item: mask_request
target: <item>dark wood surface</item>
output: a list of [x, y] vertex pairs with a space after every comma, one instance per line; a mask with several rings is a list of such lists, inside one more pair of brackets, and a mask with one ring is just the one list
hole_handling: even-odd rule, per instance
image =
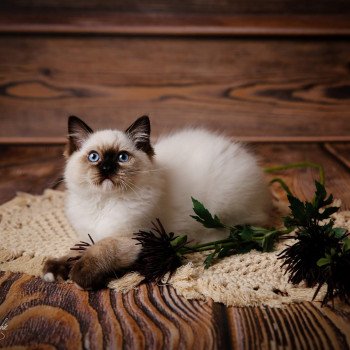
[[200, 1], [192, 0], [181, 1], [151, 0], [146, 1], [134, 0], [125, 1], [117, 0], [77, 0], [73, 1], [69, 0], [2, 0], [0, 3], [0, 10], [22, 11], [35, 10], [44, 12], [50, 9], [83, 10], [97, 11], [100, 10], [107, 10], [111, 12], [123, 13], [127, 12], [132, 13], [169, 13], [177, 15], [185, 13], [190, 14], [205, 14], [209, 15], [216, 14], [236, 14], [240, 15], [249, 14], [265, 14], [269, 15], [278, 14], [307, 14], [311, 15], [320, 14], [343, 14], [350, 13], [350, 3], [346, 0], [311, 0], [307, 1], [299, 0], [239, 0], [235, 1], [225, 0], [204, 0]]
[[[9, 273], [0, 273], [0, 322], [7, 317], [9, 327], [3, 332], [5, 337], [0, 342], [0, 348], [13, 348], [17, 346], [24, 346], [35, 349], [51, 346], [58, 348], [85, 348], [98, 349], [103, 347], [133, 349], [139, 348], [222, 349], [230, 348], [239, 349], [350, 349], [350, 309], [338, 306], [334, 309], [309, 302], [291, 305], [284, 309], [275, 309], [267, 307], [255, 307], [233, 308], [210, 302], [190, 301], [176, 295], [170, 286], [144, 285], [124, 295], [107, 289], [96, 292], [87, 292], [76, 289], [73, 285], [50, 283], [23, 274]], [[60, 175], [59, 169], [62, 165], [62, 146], [2, 146], [0, 161], [0, 184], [1, 202], [10, 199], [18, 189], [32, 193], [41, 193], [43, 189], [53, 184]], [[304, 160], [317, 162], [325, 166], [327, 189], [342, 200], [344, 209], [350, 209], [350, 170], [321, 144], [280, 144], [256, 144], [250, 146], [260, 157], [264, 166]], [[313, 190], [313, 180], [319, 175], [313, 169], [288, 171], [281, 174], [296, 194], [302, 198], [310, 198]], [[350, 143], [344, 144], [332, 144], [333, 153], [350, 161]]]
[[269, 16], [265, 15], [253, 15], [199, 14], [183, 13], [179, 14], [169, 13], [126, 13], [107, 11], [100, 11], [50, 9], [43, 11], [0, 11], [0, 33], [36, 34], [40, 33], [49, 34], [82, 34], [133, 35], [146, 36], [150, 35], [165, 36], [232, 36], [250, 37], [267, 36], [332, 36], [350, 36], [350, 31], [349, 15], [340, 14], [330, 15], [293, 15], [285, 14]]
[[74, 114], [86, 119], [94, 127], [125, 127], [134, 119], [143, 114], [150, 114], [155, 133], [194, 123], [225, 131], [233, 135], [249, 137], [300, 137], [349, 138], [350, 132], [350, 71], [349, 67], [350, 47], [348, 40], [293, 40], [277, 39], [263, 40], [233, 39], [132, 37], [26, 36], [2, 35], [0, 39], [0, 47], [7, 48], [0, 51], [0, 113], [1, 119], [0, 142], [13, 138], [61, 137], [65, 136], [67, 115]]

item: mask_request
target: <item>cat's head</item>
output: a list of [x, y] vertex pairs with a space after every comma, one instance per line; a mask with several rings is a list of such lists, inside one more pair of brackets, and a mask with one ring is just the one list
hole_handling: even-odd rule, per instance
[[152, 160], [154, 153], [150, 140], [150, 122], [147, 116], [140, 117], [124, 131], [114, 130], [102, 130], [94, 132], [84, 121], [72, 115], [68, 120], [68, 144], [65, 154], [67, 158], [67, 162], [65, 172], [65, 180], [68, 188], [106, 192], [116, 191], [119, 192], [126, 192], [135, 190], [140, 179], [146, 175], [148, 170], [152, 168]]

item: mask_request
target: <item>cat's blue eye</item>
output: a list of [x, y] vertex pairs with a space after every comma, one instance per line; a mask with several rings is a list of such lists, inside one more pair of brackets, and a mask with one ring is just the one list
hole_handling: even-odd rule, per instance
[[129, 157], [128, 153], [124, 152], [120, 152], [118, 156], [118, 161], [121, 162], [127, 162], [129, 159]]
[[94, 163], [100, 160], [100, 156], [99, 155], [96, 151], [93, 151], [89, 153], [88, 158], [89, 161]]

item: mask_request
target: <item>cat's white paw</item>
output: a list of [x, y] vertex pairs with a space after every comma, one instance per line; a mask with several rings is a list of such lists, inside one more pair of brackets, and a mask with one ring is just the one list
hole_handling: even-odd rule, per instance
[[52, 272], [48, 272], [43, 275], [43, 280], [47, 282], [53, 282], [55, 281], [55, 277], [53, 273]]

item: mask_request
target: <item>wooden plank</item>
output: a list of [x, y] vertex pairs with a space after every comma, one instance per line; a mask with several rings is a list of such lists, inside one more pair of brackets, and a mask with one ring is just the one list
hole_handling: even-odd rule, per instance
[[203, 0], [199, 2], [195, 0], [178, 1], [156, 0], [148, 0], [146, 3], [139, 0], [130, 0], [126, 2], [111, 0], [78, 0], [74, 1], [68, 0], [2, 0], [0, 3], [0, 9], [5, 10], [19, 11], [23, 10], [27, 11], [34, 10], [46, 12], [50, 10], [66, 9], [70, 11], [81, 11], [88, 10], [92, 12], [102, 10], [106, 10], [111, 12], [152, 13], [169, 13], [180, 14], [185, 13], [196, 14], [265, 14], [269, 15], [276, 14], [344, 14], [350, 12], [350, 7], [349, 2], [342, 0], [310, 0], [306, 2], [302, 0], [267, 0], [263, 1], [245, 0], [227, 1]]
[[238, 308], [230, 307], [226, 310], [234, 349], [255, 349], [259, 348], [266, 349], [348, 349], [350, 342], [350, 325], [348, 321], [350, 318], [350, 308], [346, 306], [341, 313], [328, 307], [321, 308], [317, 303], [304, 302], [300, 304], [293, 304], [285, 308], [280, 309], [257, 307], [252, 307]]
[[127, 35], [147, 36], [151, 35], [164, 36], [288, 36], [350, 36], [350, 23], [347, 15], [322, 15], [312, 16], [292, 15], [256, 16], [249, 15], [203, 14], [142, 13], [98, 12], [63, 10], [32, 12], [24, 11], [20, 12], [11, 10], [0, 13], [0, 33], [7, 33], [82, 34]]
[[106, 289], [95, 292], [81, 291], [71, 284], [61, 283], [47, 283], [40, 279], [18, 274], [0, 272], [1, 295], [0, 314], [1, 321], [8, 317], [8, 327], [4, 332], [5, 337], [0, 340], [0, 347], [8, 348], [18, 346], [30, 346], [35, 347], [47, 344], [58, 347], [72, 349], [85, 348], [98, 349], [102, 348], [115, 349], [159, 349], [163, 348], [172, 349], [188, 349], [192, 348], [203, 349], [216, 349], [221, 344], [220, 325], [213, 322], [213, 302], [207, 302], [189, 301], [177, 295], [171, 287], [144, 284], [139, 288], [126, 294], [119, 293]]
[[[178, 296], [172, 287], [145, 284], [125, 294], [105, 289], [95, 292], [82, 291], [71, 284], [61, 283], [47, 283], [40, 279], [21, 274], [0, 272], [0, 321], [7, 320], [8, 327], [3, 333], [0, 342], [1, 348], [10, 348], [18, 346], [28, 346], [37, 347], [42, 344], [59, 345], [69, 348], [89, 348], [158, 349], [162, 348], [197, 349], [253, 349], [257, 348], [270, 349], [282, 348], [289, 349], [348, 349], [350, 342], [350, 307], [343, 307], [334, 309], [327, 307], [321, 308], [318, 303], [305, 302], [301, 304], [294, 304], [281, 309], [262, 307], [227, 308], [211, 302], [190, 301]], [[41, 332], [34, 331], [41, 328]]]
[[64, 137], [66, 132], [66, 119], [68, 115], [75, 114], [84, 118], [95, 128], [110, 127], [126, 127], [133, 119], [145, 113], [151, 116], [155, 134], [178, 126], [201, 125], [225, 131], [229, 134], [244, 137], [326, 137], [333, 136], [348, 137], [350, 133], [349, 115], [350, 72], [348, 65], [350, 46], [346, 40], [329, 41], [267, 40], [213, 39], [93, 37], [56, 37], [35, 36], [21, 37], [8, 35], [0, 37], [0, 45], [7, 48], [0, 51], [0, 106], [1, 124], [0, 137]]
[[24, 146], [10, 147], [4, 146], [0, 146], [1, 157], [0, 158], [0, 203], [10, 200], [18, 191], [27, 192], [35, 194], [42, 193], [45, 188], [50, 188], [56, 184], [62, 174], [64, 164], [63, 155], [63, 150], [62, 146], [42, 146], [38, 147], [32, 146], [28, 147]]
[[[286, 136], [235, 136], [235, 140], [242, 142], [257, 143], [324, 143], [339, 143], [350, 142], [350, 136], [345, 135], [343, 136], [334, 135], [334, 136], [327, 135], [323, 136], [296, 136], [292, 137]], [[62, 145], [66, 144], [67, 138], [65, 137], [0, 137], [0, 144], [5, 145]]]
[[349, 171], [350, 169], [350, 160], [349, 149], [348, 144], [335, 144], [327, 143], [323, 145], [324, 149]]

